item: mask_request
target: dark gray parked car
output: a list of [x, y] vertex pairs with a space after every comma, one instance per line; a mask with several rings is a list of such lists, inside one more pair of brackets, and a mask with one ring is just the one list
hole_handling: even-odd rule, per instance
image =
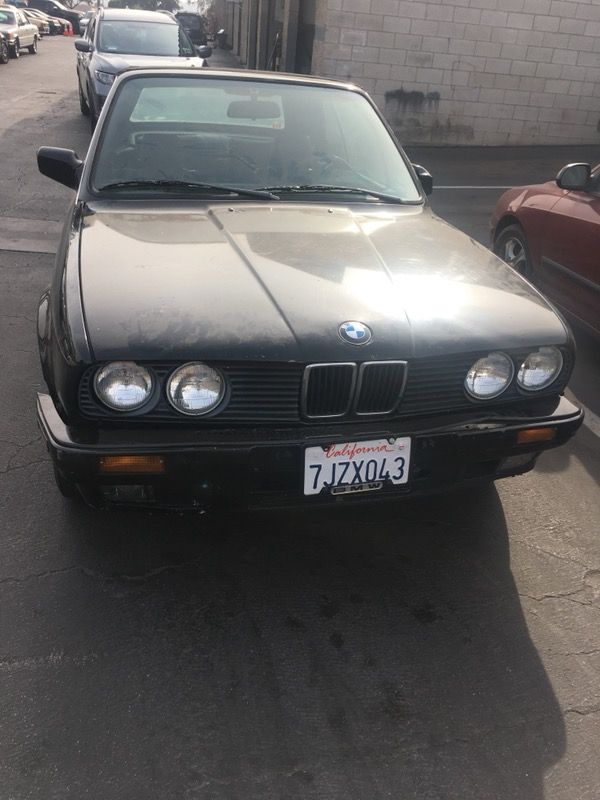
[[87, 25], [84, 37], [76, 41], [78, 86], [81, 112], [90, 118], [93, 129], [115, 77], [126, 68], [145, 66], [176, 66], [203, 67], [211, 53], [210, 48], [196, 48], [183, 29], [172, 16], [155, 12], [124, 9], [104, 9], [100, 8]]
[[351, 502], [354, 496], [376, 500], [433, 491], [472, 481], [489, 481], [531, 470], [540, 451], [565, 443], [582, 423], [583, 413], [562, 395], [575, 361], [569, 328], [539, 293], [502, 260], [433, 214], [425, 198], [432, 181], [425, 169], [411, 165], [370, 98], [358, 88], [326, 80], [253, 72], [154, 69], [126, 72], [115, 81], [84, 163], [70, 150], [43, 148], [37, 156], [41, 172], [77, 191], [66, 223], [52, 284], [41, 299], [38, 316], [39, 348], [48, 391], [38, 397], [38, 420], [54, 462], [58, 485], [65, 494], [82, 493], [91, 503], [130, 503], [198, 509], [217, 502], [257, 505]]
[[64, 5], [56, 0], [28, 0], [28, 7], [39, 10], [52, 17], [64, 19], [71, 23], [75, 36], [81, 33], [79, 22], [83, 13], [68, 8]]

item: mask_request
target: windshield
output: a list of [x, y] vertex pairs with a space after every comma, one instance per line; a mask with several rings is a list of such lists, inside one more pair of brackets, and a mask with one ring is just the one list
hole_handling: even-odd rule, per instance
[[4, 24], [15, 25], [16, 21], [14, 13], [10, 12], [0, 9], [0, 24]]
[[165, 182], [186, 182], [260, 189], [273, 186], [283, 191], [325, 193], [328, 187], [347, 187], [349, 199], [361, 200], [353, 190], [369, 190], [408, 202], [420, 202], [421, 196], [398, 148], [368, 100], [359, 93], [343, 89], [278, 82], [213, 78], [208, 75], [189, 76], [134, 77], [123, 81], [112, 103], [94, 162], [91, 181], [95, 189], [117, 183], [162, 182], [146, 189], [155, 193], [168, 191]]
[[182, 13], [177, 15], [177, 18], [181, 24], [185, 25], [190, 28], [199, 29], [202, 27], [201, 18], [193, 14], [188, 14]]
[[98, 50], [105, 53], [118, 54], [162, 56], [191, 56], [195, 54], [193, 47], [182, 28], [176, 24], [157, 22], [142, 22], [135, 20], [108, 20], [100, 23], [98, 42]]

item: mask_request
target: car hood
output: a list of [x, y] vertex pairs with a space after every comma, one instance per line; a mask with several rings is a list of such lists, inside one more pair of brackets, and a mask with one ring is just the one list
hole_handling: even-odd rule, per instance
[[[166, 210], [153, 204], [99, 203], [87, 206], [82, 215], [80, 250], [81, 289], [89, 341], [96, 359], [197, 359], [317, 361], [395, 359], [566, 342], [567, 333], [560, 319], [535, 289], [486, 249], [422, 207], [331, 207], [308, 204], [239, 204], [190, 207], [182, 202]], [[362, 348], [342, 341], [337, 331], [343, 321], [360, 321], [372, 328], [372, 341]]]
[[0, 31], [6, 34], [12, 33], [14, 34], [18, 33], [18, 26], [10, 24], [4, 23], [0, 23]]
[[136, 67], [151, 67], [155, 66], [168, 67], [202, 67], [204, 64], [204, 60], [196, 56], [180, 57], [120, 54], [112, 54], [95, 52], [93, 60], [93, 68], [117, 74], [129, 68]]

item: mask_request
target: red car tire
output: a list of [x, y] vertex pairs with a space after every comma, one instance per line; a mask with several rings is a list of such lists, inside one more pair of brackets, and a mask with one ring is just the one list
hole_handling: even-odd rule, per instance
[[532, 265], [531, 258], [526, 236], [520, 225], [514, 224], [503, 228], [494, 240], [494, 252], [503, 260], [524, 277], [529, 279], [532, 275]]

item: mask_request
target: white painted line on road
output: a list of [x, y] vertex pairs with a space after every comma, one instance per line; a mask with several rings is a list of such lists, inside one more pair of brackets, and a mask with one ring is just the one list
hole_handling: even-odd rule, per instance
[[434, 185], [434, 190], [505, 190], [514, 188], [513, 186], [507, 185], [478, 186], [472, 185], [464, 185], [456, 186], [444, 185], [438, 186]]
[[584, 424], [591, 432], [600, 438], [600, 417], [593, 412], [577, 399], [571, 390], [567, 389], [564, 394], [579, 406], [585, 413]]
[[600, 417], [592, 412], [587, 407], [582, 404], [580, 404], [585, 413], [584, 424], [590, 431], [600, 438]]

